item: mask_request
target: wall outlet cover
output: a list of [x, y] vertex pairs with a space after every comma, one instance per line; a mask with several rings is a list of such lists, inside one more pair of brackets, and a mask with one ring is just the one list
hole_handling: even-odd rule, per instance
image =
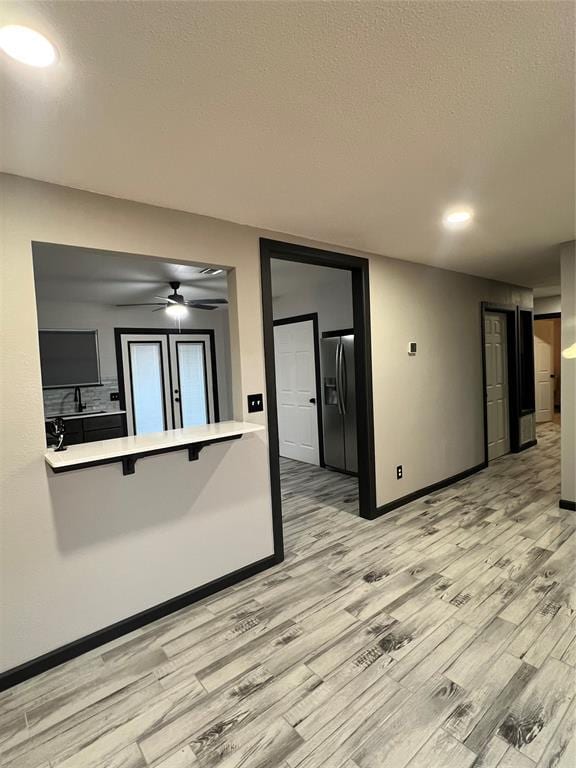
[[115, 402], [119, 401], [119, 392], [111, 392], [110, 395], [110, 401]]
[[396, 475], [397, 479], [402, 479], [403, 477], [403, 467], [402, 465], [398, 465], [396, 469]]
[[253, 394], [248, 396], [248, 413], [260, 412], [264, 410], [263, 399], [263, 394]]

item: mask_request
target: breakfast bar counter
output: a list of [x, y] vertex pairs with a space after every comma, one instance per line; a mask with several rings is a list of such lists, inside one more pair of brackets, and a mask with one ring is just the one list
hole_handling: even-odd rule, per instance
[[239, 439], [244, 435], [265, 430], [265, 426], [248, 422], [226, 421], [198, 426], [169, 430], [163, 432], [125, 437], [69, 446], [65, 451], [50, 449], [44, 453], [46, 464], [56, 473], [121, 462], [124, 475], [134, 474], [136, 462], [139, 458], [187, 449], [189, 461], [197, 460], [201, 450], [209, 445]]

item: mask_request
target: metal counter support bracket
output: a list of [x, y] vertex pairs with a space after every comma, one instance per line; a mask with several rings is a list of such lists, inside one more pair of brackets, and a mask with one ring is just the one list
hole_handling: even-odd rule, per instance
[[133, 456], [126, 456], [121, 459], [122, 463], [123, 475], [130, 475], [135, 473], [135, 466], [137, 458]]

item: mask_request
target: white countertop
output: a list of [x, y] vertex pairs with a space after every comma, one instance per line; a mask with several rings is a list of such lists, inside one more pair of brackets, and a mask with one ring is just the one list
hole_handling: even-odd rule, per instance
[[63, 414], [55, 414], [44, 417], [46, 421], [57, 418], [62, 418], [63, 420], [72, 419], [81, 419], [95, 417], [100, 417], [121, 414], [125, 414], [126, 410], [111, 410], [109, 411], [91, 411], [75, 412]]
[[262, 431], [266, 428], [262, 425], [246, 422], [226, 421], [216, 423], [143, 435], [131, 436], [69, 446], [66, 451], [60, 452], [50, 449], [44, 453], [46, 463], [55, 470], [75, 467], [87, 463], [112, 460], [116, 458], [173, 448], [184, 447], [194, 444]]

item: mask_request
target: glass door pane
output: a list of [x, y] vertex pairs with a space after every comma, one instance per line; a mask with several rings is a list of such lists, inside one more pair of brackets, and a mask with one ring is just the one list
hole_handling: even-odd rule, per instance
[[129, 351], [132, 398], [132, 405], [135, 434], [144, 434], [165, 431], [166, 423], [164, 403], [164, 388], [162, 359], [160, 342], [136, 342], [132, 341], [128, 343]]
[[204, 350], [204, 344], [200, 342], [176, 342], [176, 348], [180, 397], [181, 423], [182, 427], [207, 424], [208, 420]]
[[213, 344], [211, 335], [207, 333], [189, 333], [170, 334], [170, 358], [174, 419], [176, 428], [196, 426], [218, 421], [218, 413], [216, 405], [216, 383], [213, 377]]

